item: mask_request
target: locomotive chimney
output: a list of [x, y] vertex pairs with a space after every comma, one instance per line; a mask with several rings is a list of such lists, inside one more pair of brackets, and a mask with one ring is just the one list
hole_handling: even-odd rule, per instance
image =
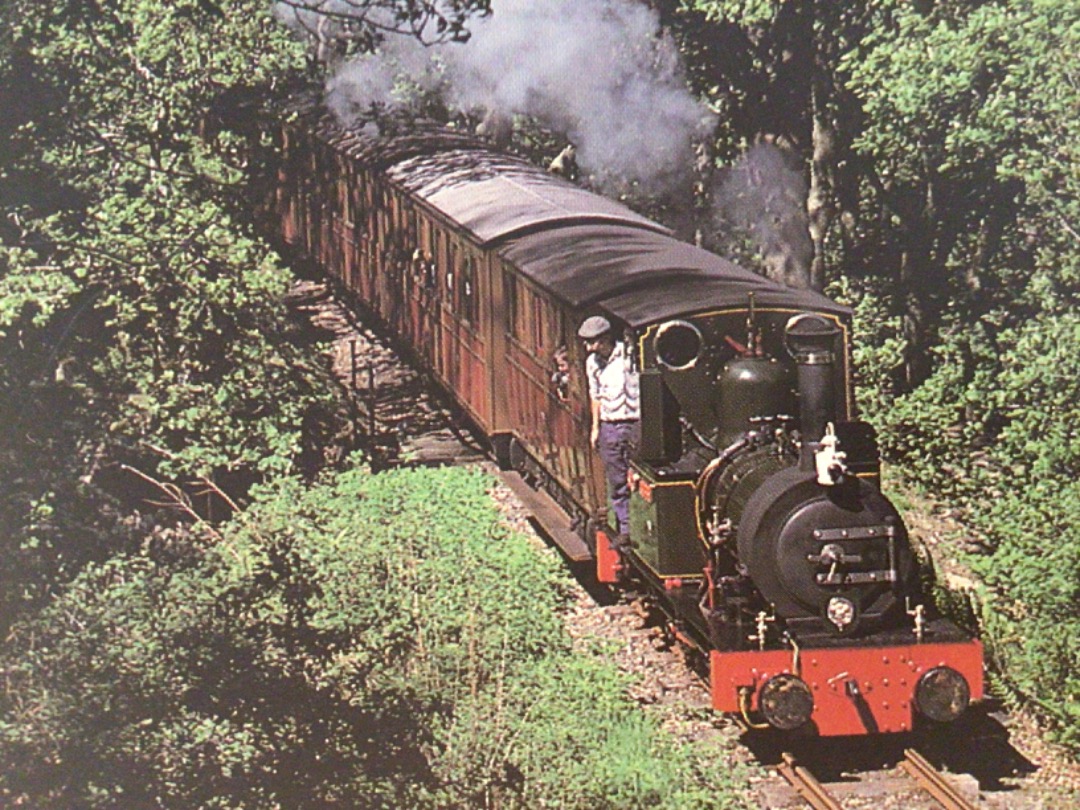
[[785, 328], [785, 341], [788, 351], [798, 364], [798, 388], [801, 442], [800, 453], [800, 468], [806, 470], [814, 469], [814, 454], [829, 422], [834, 422], [836, 417], [834, 371], [835, 357], [835, 340], [839, 330], [833, 323], [818, 314], [802, 313], [791, 318]]

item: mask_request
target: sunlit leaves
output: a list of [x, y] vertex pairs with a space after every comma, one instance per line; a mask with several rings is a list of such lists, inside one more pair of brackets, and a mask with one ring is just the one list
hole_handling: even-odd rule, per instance
[[[859, 344], [855, 349], [864, 415], [876, 422], [885, 452], [934, 496], [966, 512], [969, 527], [992, 552], [974, 562], [996, 593], [993, 620], [985, 630], [1012, 687], [1029, 700], [1050, 693], [1076, 694], [1075, 666], [1080, 654], [1076, 588], [1080, 507], [1075, 490], [1080, 454], [1076, 433], [1080, 344], [1076, 326], [1080, 294], [1080, 119], [1080, 5], [1053, 0], [821, 3], [710, 0], [686, 3], [716, 19], [719, 32], [754, 56], [750, 74], [769, 89], [762, 98], [792, 90], [773, 81], [799, 53], [776, 48], [770, 38], [797, 12], [814, 17], [814, 60], [803, 64], [830, 90], [829, 118], [838, 160], [827, 168], [836, 191], [830, 261], [846, 278], [832, 289], [854, 306]], [[1077, 717], [1052, 701], [1043, 707], [1073, 744], [1080, 740]], [[1049, 626], [1062, 641], [1046, 641]]]
[[[331, 420], [336, 398], [321, 366], [299, 345], [281, 301], [290, 277], [246, 219], [257, 202], [245, 183], [252, 110], [302, 65], [301, 50], [258, 2], [232, 4], [226, 17], [205, 0], [162, 4], [137, 0], [106, 4], [67, 2], [47, 5], [17, 1], [6, 6], [12, 59], [4, 65], [5, 128], [0, 133], [10, 158], [0, 179], [3, 225], [0, 259], [0, 375], [0, 469], [9, 483], [0, 502], [4, 542], [27, 552], [1, 554], [4, 586], [0, 594], [5, 622], [13, 619], [16, 605], [38, 601], [89, 559], [100, 559], [127, 547], [140, 519], [126, 519], [122, 509], [147, 509], [145, 502], [125, 502], [132, 483], [116, 477], [120, 461], [164, 477], [229, 474], [239, 490], [260, 477], [295, 471], [311, 440], [310, 424]], [[43, 499], [55, 504], [53, 515], [30, 532], [29, 504]]]

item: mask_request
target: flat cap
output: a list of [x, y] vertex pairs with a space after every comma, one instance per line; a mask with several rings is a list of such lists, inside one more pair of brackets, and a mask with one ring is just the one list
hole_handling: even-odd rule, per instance
[[578, 337], [585, 340], [589, 340], [597, 338], [611, 331], [611, 325], [609, 321], [602, 316], [596, 315], [588, 318], [582, 323], [578, 331]]

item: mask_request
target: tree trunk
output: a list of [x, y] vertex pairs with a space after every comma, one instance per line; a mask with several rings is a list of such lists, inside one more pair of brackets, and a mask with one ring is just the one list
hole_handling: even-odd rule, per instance
[[834, 159], [835, 136], [819, 82], [815, 76], [812, 93], [812, 152], [807, 210], [809, 230], [813, 248], [813, 256], [810, 269], [810, 288], [820, 292], [825, 288], [825, 242], [832, 215], [831, 199], [832, 189], [830, 170]]

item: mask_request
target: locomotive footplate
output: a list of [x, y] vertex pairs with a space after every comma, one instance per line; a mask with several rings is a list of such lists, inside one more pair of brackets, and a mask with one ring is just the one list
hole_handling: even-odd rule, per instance
[[[918, 642], [910, 630], [898, 630], [858, 642], [854, 640], [782, 649], [726, 651], [710, 651], [710, 684], [713, 707], [720, 711], [762, 717], [775, 727], [824, 736], [836, 736], [911, 731], [921, 720], [950, 721], [959, 716], [970, 702], [983, 699], [983, 650], [980, 641], [971, 639], [945, 619], [927, 622], [923, 642]], [[775, 709], [786, 700], [796, 707], [785, 714]], [[800, 715], [795, 725], [783, 725], [791, 715]]]
[[573, 529], [571, 523], [564, 510], [545, 492], [530, 487], [516, 471], [505, 471], [500, 474], [501, 479], [517, 496], [550, 538], [563, 552], [571, 562], [580, 562], [591, 560], [593, 556], [587, 545]]

